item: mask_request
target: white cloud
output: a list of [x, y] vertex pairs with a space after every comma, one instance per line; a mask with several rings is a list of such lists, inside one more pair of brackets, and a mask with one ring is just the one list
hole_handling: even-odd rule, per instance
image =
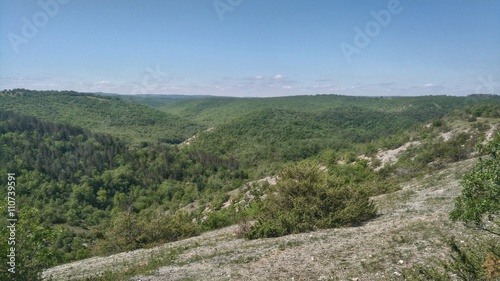
[[366, 96], [381, 96], [438, 95], [442, 94], [465, 95], [474, 93], [474, 82], [468, 88], [461, 85], [447, 86], [436, 84], [426, 83], [422, 81], [413, 85], [403, 85], [395, 82], [373, 83], [362, 83], [342, 84], [338, 81], [331, 79], [315, 80], [308, 82], [294, 80], [289, 77], [277, 74], [273, 76], [257, 75], [241, 77], [222, 77], [207, 83], [198, 84], [181, 77], [169, 82], [162, 80], [158, 81], [151, 79], [150, 83], [146, 85], [140, 81], [120, 81], [99, 79], [93, 80], [60, 80], [43, 77], [15, 76], [0, 76], [0, 89], [24, 88], [38, 90], [73, 90], [81, 92], [104, 92], [124, 94], [171, 94], [237, 96], [242, 97], [263, 97], [297, 95], [332, 94]]

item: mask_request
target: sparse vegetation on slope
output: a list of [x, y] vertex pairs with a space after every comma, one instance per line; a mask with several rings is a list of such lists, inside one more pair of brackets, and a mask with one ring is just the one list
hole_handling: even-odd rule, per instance
[[492, 234], [491, 240], [479, 241], [469, 245], [461, 245], [455, 238], [451, 238], [448, 242], [451, 252], [451, 260], [441, 260], [436, 262], [434, 266], [428, 266], [418, 265], [405, 271], [402, 276], [402, 280], [498, 280], [500, 276], [500, 253], [499, 230], [500, 222], [498, 216], [500, 212], [500, 206], [498, 202], [500, 187], [499, 175], [500, 171], [500, 133], [495, 138], [480, 150], [481, 154], [486, 154], [486, 159], [480, 158], [475, 167], [463, 177], [461, 183], [463, 187], [461, 195], [455, 199], [455, 207], [450, 216], [453, 220], [460, 220], [480, 231]]

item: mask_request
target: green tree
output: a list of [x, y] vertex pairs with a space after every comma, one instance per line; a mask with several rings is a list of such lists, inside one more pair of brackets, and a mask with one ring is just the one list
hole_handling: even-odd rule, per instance
[[108, 202], [108, 198], [107, 191], [104, 189], [99, 189], [99, 191], [97, 193], [97, 197], [96, 199], [98, 203], [102, 206], [106, 206]]
[[[1, 280], [31, 281], [36, 280], [41, 280], [41, 272], [45, 269], [55, 265], [61, 258], [57, 251], [52, 247], [57, 237], [59, 230], [54, 229], [48, 225], [43, 224], [41, 219], [37, 214], [40, 212], [34, 208], [28, 208], [24, 207], [19, 210], [19, 216], [15, 225], [14, 231], [15, 235], [15, 244], [4, 243], [0, 243], [0, 251], [2, 254], [0, 258], [1, 263], [4, 269], [10, 259], [5, 261], [7, 253], [11, 253], [11, 248], [14, 249], [15, 257], [15, 273], [0, 271]], [[11, 229], [2, 225], [0, 232], [2, 238], [10, 237]], [[2, 214], [7, 213], [5, 203], [0, 208]]]
[[136, 214], [129, 208], [127, 211], [121, 212], [114, 216], [111, 222], [111, 225], [106, 234], [106, 238], [109, 243], [107, 245], [108, 247], [107, 252], [112, 253], [133, 250], [138, 248], [140, 244], [138, 238], [141, 234], [144, 228], [142, 223], [138, 219]]
[[500, 225], [499, 217], [500, 209], [500, 134], [497, 134], [493, 140], [483, 147], [480, 148], [481, 155], [486, 155], [486, 157], [481, 157], [474, 168], [462, 178], [462, 183], [463, 189], [461, 195], [456, 199], [455, 208], [450, 215], [451, 219], [455, 221], [460, 220], [467, 224], [495, 234], [500, 235], [499, 229]]

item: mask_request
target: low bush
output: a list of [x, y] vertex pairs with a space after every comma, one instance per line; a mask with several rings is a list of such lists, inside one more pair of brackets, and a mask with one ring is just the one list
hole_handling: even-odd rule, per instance
[[267, 196], [262, 202], [262, 209], [257, 222], [245, 235], [249, 239], [268, 237], [276, 237], [289, 234], [342, 226], [352, 226], [359, 225], [376, 216], [376, 209], [362, 188], [347, 185], [344, 181], [329, 175], [316, 164], [306, 162], [285, 169], [279, 175], [277, 184], [269, 188]]

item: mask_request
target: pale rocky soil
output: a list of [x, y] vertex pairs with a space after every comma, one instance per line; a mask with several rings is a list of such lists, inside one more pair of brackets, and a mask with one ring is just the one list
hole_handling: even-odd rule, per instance
[[499, 125], [492, 125], [488, 131], [487, 131], [485, 135], [485, 139], [483, 143], [481, 144], [485, 144], [489, 141], [492, 140], [495, 134], [495, 132], [499, 130]]
[[[185, 141], [180, 144], [181, 146], [186, 145], [191, 145], [189, 144], [196, 140], [196, 136], [198, 135], [193, 135], [193, 136], [185, 140]], [[209, 128], [205, 130], [205, 132], [209, 132], [214, 130], [214, 128], [212, 127]]]
[[[383, 168], [387, 164], [392, 164], [397, 162], [399, 158], [408, 148], [420, 146], [422, 143], [419, 141], [411, 141], [395, 149], [389, 150], [379, 150], [374, 157], [379, 160], [381, 164], [375, 170], [377, 171]], [[449, 132], [440, 133], [436, 138], [436, 140], [441, 139], [446, 142], [461, 132], [470, 132], [472, 128], [464, 128], [452, 123], [452, 128]], [[493, 139], [495, 132], [499, 131], [500, 125], [498, 124], [498, 120], [492, 119], [493, 120], [488, 120], [488, 122], [494, 122], [489, 124], [490, 128], [484, 133], [485, 139], [483, 143], [484, 144]], [[362, 155], [357, 158], [368, 160], [370, 166], [372, 159], [366, 155]], [[488, 119], [483, 118], [478, 118], [478, 120], [483, 121], [483, 122]], [[339, 164], [346, 164], [342, 161], [339, 161]], [[431, 123], [425, 126], [430, 127]], [[459, 122], [462, 126], [464, 125]]]
[[434, 259], [448, 259], [448, 248], [445, 243], [446, 237], [453, 236], [464, 243], [472, 243], [476, 239], [483, 239], [486, 234], [466, 229], [460, 224], [451, 222], [448, 218], [448, 213], [453, 207], [453, 200], [460, 192], [459, 179], [474, 165], [475, 159], [453, 164], [433, 174], [405, 183], [399, 191], [373, 198], [379, 209], [380, 216], [364, 226], [325, 230], [271, 239], [247, 240], [236, 238], [234, 233], [238, 226], [230, 227], [203, 234], [199, 236], [149, 249], [144, 249], [115, 255], [108, 257], [96, 257], [49, 269], [43, 274], [58, 280], [67, 280], [95, 276], [106, 271], [125, 271], [131, 268], [139, 268], [153, 262], [162, 265], [147, 274], [128, 278], [131, 281], [196, 280], [387, 280], [398, 276], [403, 268], [418, 264], [425, 264]]
[[381, 161], [381, 165], [375, 170], [377, 170], [381, 169], [385, 164], [395, 163], [398, 159], [401, 154], [406, 151], [409, 147], [416, 146], [420, 145], [422, 143], [418, 141], [412, 141], [414, 142], [409, 142], [398, 148], [390, 150], [380, 151], [377, 153], [376, 158], [377, 158]]

